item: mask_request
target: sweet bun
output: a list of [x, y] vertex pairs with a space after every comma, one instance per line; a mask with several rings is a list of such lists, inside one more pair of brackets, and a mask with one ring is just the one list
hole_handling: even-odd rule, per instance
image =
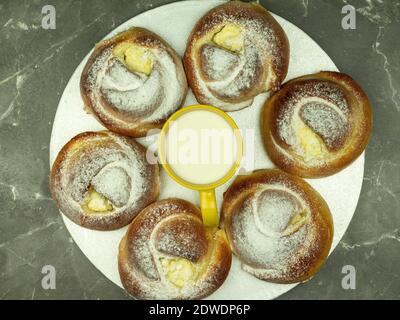
[[156, 202], [147, 207], [134, 219], [120, 244], [118, 261], [121, 281], [125, 289], [134, 297], [140, 299], [198, 299], [209, 295], [221, 286], [228, 274], [231, 264], [231, 251], [223, 230], [211, 229], [203, 226], [200, 210], [192, 204], [184, 200], [172, 198]]
[[189, 38], [184, 58], [184, 64], [189, 84], [198, 101], [203, 104], [210, 104], [227, 111], [234, 111], [250, 106], [257, 95], [270, 90], [274, 91], [279, 88], [287, 73], [289, 61], [289, 45], [287, 37], [279, 24], [266, 9], [256, 3], [245, 3], [238, 1], [230, 1], [207, 12], [196, 24]]
[[223, 225], [234, 253], [242, 263], [242, 268], [247, 272], [262, 280], [278, 283], [293, 283], [305, 281], [312, 277], [319, 269], [327, 258], [332, 243], [333, 231], [333, 224], [330, 210], [321, 196], [308, 184], [302, 179], [275, 169], [276, 170], [259, 170], [249, 175], [239, 176], [228, 189], [224, 195], [222, 209]]
[[313, 178], [328, 176], [340, 171], [354, 161], [365, 149], [371, 132], [372, 122], [371, 108], [367, 96], [351, 77], [342, 73], [325, 71], [319, 73], [300, 77], [288, 82], [277, 92], [268, 99], [263, 108], [261, 131], [265, 147], [272, 161], [279, 167], [288, 172], [302, 177]]
[[132, 138], [118, 135], [114, 133], [104, 131], [102, 132], [87, 132], [79, 134], [68, 142], [59, 153], [52, 167], [50, 179], [50, 188], [53, 198], [61, 212], [75, 223], [87, 228], [104, 231], [117, 229], [129, 224], [134, 217], [146, 206], [157, 199], [160, 187], [158, 164], [148, 164], [146, 157], [146, 149]]
[[107, 129], [118, 133], [135, 137], [144, 137], [151, 129], [160, 129], [168, 117], [183, 105], [188, 87], [181, 59], [175, 51], [162, 39], [157, 35], [143, 28], [135, 27], [119, 34], [110, 39], [101, 42], [96, 46], [83, 71], [80, 84], [81, 94], [87, 111], [94, 115]]

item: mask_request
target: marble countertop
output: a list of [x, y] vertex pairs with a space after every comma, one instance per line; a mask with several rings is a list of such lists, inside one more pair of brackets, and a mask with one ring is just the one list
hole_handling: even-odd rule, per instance
[[[0, 6], [0, 242], [0, 299], [129, 299], [126, 293], [102, 275], [87, 259], [72, 240], [50, 196], [48, 185], [49, 167], [49, 143], [53, 120], [60, 97], [68, 80], [79, 63], [97, 41], [121, 23], [144, 11], [174, 1], [164, 0], [140, 0], [52, 1], [57, 13], [56, 30], [44, 30], [41, 24], [43, 7], [47, 1], [20, 1], [2, 0]], [[373, 106], [374, 116], [373, 136], [367, 149], [363, 189], [355, 215], [344, 237], [323, 268], [312, 280], [297, 287], [279, 298], [284, 299], [400, 299], [400, 293], [400, 202], [400, 36], [400, 0], [268, 0], [261, 2], [265, 7], [295, 24], [305, 31], [328, 53], [340, 70], [349, 74], [365, 89]], [[341, 28], [342, 7], [349, 3], [357, 9], [355, 30]], [[43, 290], [42, 285], [42, 268], [46, 265], [54, 265], [57, 277], [56, 290]], [[353, 291], [342, 288], [342, 268], [351, 264], [356, 269], [356, 287]]]

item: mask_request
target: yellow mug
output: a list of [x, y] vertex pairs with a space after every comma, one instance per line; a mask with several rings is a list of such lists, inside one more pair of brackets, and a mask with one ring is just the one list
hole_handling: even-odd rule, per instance
[[[180, 184], [188, 188], [199, 191], [200, 199], [200, 206], [202, 214], [203, 222], [206, 226], [213, 227], [218, 226], [219, 218], [216, 201], [215, 192], [215, 188], [227, 182], [236, 172], [240, 165], [243, 153], [243, 140], [238, 127], [232, 118], [223, 111], [215, 107], [207, 105], [194, 105], [185, 107], [174, 113], [165, 123], [161, 131], [158, 143], [158, 154], [160, 162], [167, 173], [171, 178]], [[215, 181], [205, 184], [195, 184], [184, 179], [175, 172], [168, 161], [166, 148], [167, 136], [172, 123], [188, 113], [199, 110], [212, 112], [226, 121], [234, 134], [236, 150], [236, 157], [232, 166], [228, 172], [221, 178], [219, 178]]]

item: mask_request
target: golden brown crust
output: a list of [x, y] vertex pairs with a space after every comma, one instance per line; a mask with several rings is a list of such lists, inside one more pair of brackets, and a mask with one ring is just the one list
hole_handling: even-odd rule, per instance
[[[150, 130], [157, 129], [161, 129], [167, 118], [179, 108], [181, 107], [185, 99], [188, 89], [187, 82], [181, 59], [174, 49], [160, 37], [154, 33], [144, 28], [136, 27], [119, 34], [110, 39], [102, 41], [96, 45], [94, 51], [91, 55], [81, 75], [80, 86], [81, 95], [84, 102], [85, 108], [91, 114], [108, 129], [114, 132], [134, 137], [144, 137]], [[164, 90], [175, 90], [177, 95], [176, 99], [164, 106], [167, 110], [158, 116], [153, 115], [153, 119], [148, 119], [144, 116], [131, 114], [131, 113], [116, 106], [105, 98], [102, 93], [100, 98], [94, 96], [93, 80], [94, 76], [91, 74], [93, 67], [105, 52], [106, 50], [114, 48], [116, 45], [125, 42], [135, 44], [142, 47], [164, 53], [170, 58], [175, 67], [175, 79], [174, 81], [175, 89], [168, 89], [164, 88]], [[156, 110], [153, 112], [161, 112]]]
[[[90, 229], [105, 231], [118, 229], [130, 223], [140, 210], [157, 199], [160, 190], [159, 169], [157, 164], [149, 164], [146, 159], [146, 149], [132, 138], [120, 136], [117, 134], [105, 131], [99, 132], [85, 132], [77, 135], [66, 144], [59, 153], [52, 167], [50, 178], [50, 190], [57, 206], [64, 215], [77, 224]], [[95, 178], [102, 185], [101, 179], [107, 179], [106, 174], [109, 169], [118, 170], [117, 174], [111, 173], [114, 182], [104, 180], [102, 191], [107, 193], [107, 183], [111, 182], [112, 184], [111, 197], [121, 191], [126, 193], [127, 198], [126, 203], [119, 203], [113, 206], [112, 211], [104, 214], [89, 212], [82, 206]], [[123, 186], [118, 184], [117, 177], [121, 174], [127, 176], [122, 176], [122, 183], [127, 181], [128, 187], [122, 191]], [[138, 170], [132, 176], [130, 170]], [[103, 172], [103, 177], [99, 179], [99, 177]]]
[[[120, 244], [118, 261], [121, 281], [125, 289], [134, 297], [140, 299], [198, 299], [209, 295], [219, 288], [225, 280], [229, 272], [231, 264], [231, 252], [224, 231], [207, 229], [203, 226], [199, 209], [189, 202], [181, 199], [171, 198], [154, 203], [147, 207], [134, 219]], [[162, 264], [163, 259], [183, 259], [190, 262], [194, 267], [197, 273], [195, 280], [191, 280], [180, 289], [167, 279], [167, 273]]]
[[[261, 133], [263, 137], [265, 147], [272, 161], [280, 168], [290, 173], [307, 178], [315, 178], [329, 176], [345, 168], [361, 155], [366, 147], [370, 136], [372, 125], [372, 114], [368, 98], [360, 86], [348, 75], [337, 72], [324, 71], [316, 74], [308, 75], [294, 79], [284, 84], [282, 88], [268, 99], [264, 106], [261, 118]], [[301, 158], [295, 149], [299, 144], [289, 145], [284, 135], [288, 135], [288, 127], [292, 126], [291, 121], [283, 120], [285, 112], [289, 113], [295, 103], [299, 103], [301, 109], [301, 99], [314, 99], [316, 98], [335, 107], [336, 108], [326, 107], [338, 110], [336, 117], [346, 118], [340, 126], [321, 117], [307, 124], [324, 143], [326, 149], [321, 155], [321, 161], [317, 162], [317, 159], [311, 158], [309, 162]], [[314, 108], [325, 108], [322, 103]], [[330, 135], [335, 138], [330, 140], [325, 137]], [[320, 128], [321, 124], [326, 124], [326, 128]], [[338, 134], [340, 130], [344, 131]]]
[[[289, 59], [289, 43], [285, 33], [279, 24], [266, 9], [256, 3], [245, 3], [238, 1], [231, 1], [214, 8], [204, 15], [197, 23], [191, 33], [183, 60], [188, 82], [198, 101], [203, 104], [211, 104], [226, 111], [232, 111], [241, 109], [250, 105], [254, 97], [262, 92], [278, 90], [288, 71]], [[232, 23], [244, 29], [245, 35], [245, 47], [244, 54], [248, 50], [256, 48], [257, 62], [252, 66], [254, 70], [250, 70], [246, 76], [242, 74], [251, 63], [247, 60], [238, 77], [233, 81], [229, 81], [229, 85], [222, 89], [213, 88], [214, 82], [209, 80], [204, 69], [204, 59], [200, 53], [206, 44], [218, 49], [218, 45], [212, 43], [212, 38], [214, 34], [222, 29], [227, 23]], [[241, 87], [240, 81], [245, 82], [244, 77], [253, 77], [250, 83]], [[245, 60], [245, 56], [242, 52], [239, 59]], [[228, 72], [226, 78], [231, 76], [233, 72]], [[238, 92], [234, 94], [229, 94], [233, 90]], [[217, 81], [219, 87], [222, 81]], [[218, 79], [225, 81], [226, 79]]]
[[[249, 175], [239, 176], [232, 184], [225, 193], [222, 208], [222, 223], [233, 251], [241, 261], [244, 270], [263, 280], [278, 283], [294, 283], [308, 280], [317, 272], [326, 260], [332, 243], [333, 233], [333, 223], [331, 213], [325, 201], [310, 185], [300, 178], [288, 174], [282, 171], [274, 169], [275, 170], [258, 170]], [[272, 229], [282, 221], [294, 221], [293, 217], [299, 212], [307, 212], [305, 220], [291, 224], [282, 224], [282, 229]], [[283, 219], [282, 214], [289, 214], [284, 208], [291, 208], [290, 216]]]

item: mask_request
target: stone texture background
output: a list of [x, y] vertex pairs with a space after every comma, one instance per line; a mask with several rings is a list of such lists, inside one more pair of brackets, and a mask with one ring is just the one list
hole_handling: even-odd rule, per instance
[[[48, 149], [52, 123], [59, 99], [68, 80], [79, 63], [96, 42], [121, 23], [141, 12], [173, 1], [165, 0], [90, 0], [15, 1], [1, 0], [0, 5], [0, 281], [0, 299], [129, 299], [126, 294], [102, 275], [84, 256], [70, 237], [49, 194], [48, 184], [49, 166]], [[341, 70], [353, 76], [369, 95], [374, 111], [374, 129], [372, 138], [367, 150], [364, 183], [358, 207], [347, 233], [322, 270], [310, 281], [283, 295], [280, 299], [400, 299], [399, 265], [400, 233], [399, 195], [400, 187], [400, 124], [400, 0], [311, 0], [268, 0], [261, 2], [265, 7], [302, 28], [326, 51]], [[357, 30], [343, 30], [341, 26], [341, 9], [347, 2], [357, 7]], [[55, 5], [57, 12], [57, 30], [47, 31], [41, 28], [41, 8], [46, 4]], [[42, 268], [46, 264], [55, 265], [57, 272], [57, 290], [44, 291], [41, 286]], [[354, 265], [357, 271], [357, 290], [346, 290], [341, 288], [342, 266]]]

